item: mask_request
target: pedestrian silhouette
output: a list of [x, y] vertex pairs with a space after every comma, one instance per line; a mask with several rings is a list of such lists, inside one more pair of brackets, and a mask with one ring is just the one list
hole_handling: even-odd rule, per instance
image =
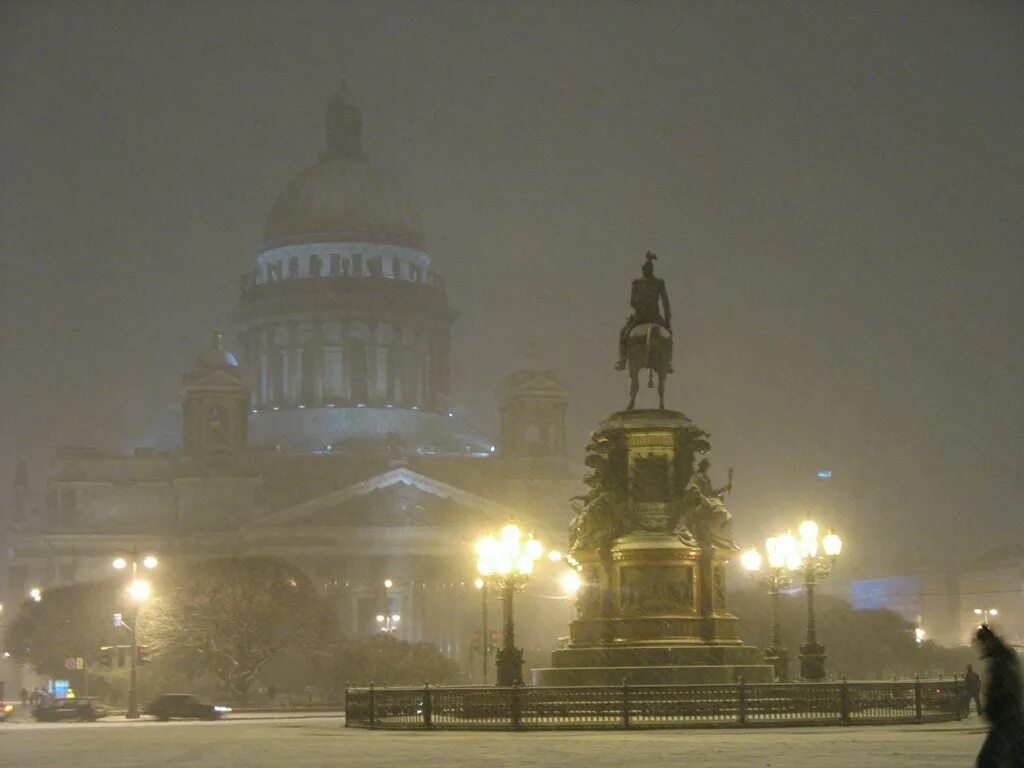
[[1007, 646], [992, 630], [988, 624], [979, 626], [975, 636], [975, 640], [988, 664], [984, 713], [990, 724], [989, 732], [978, 755], [976, 764], [977, 768], [1018, 768], [1024, 760], [1024, 705], [1022, 701], [1022, 685], [1019, 662], [1015, 651]]
[[982, 709], [980, 697], [981, 687], [981, 677], [975, 672], [970, 664], [968, 664], [964, 676], [964, 689], [963, 712], [964, 716], [969, 715], [970, 705], [971, 699], [975, 704], [975, 710], [978, 715], [982, 715]]

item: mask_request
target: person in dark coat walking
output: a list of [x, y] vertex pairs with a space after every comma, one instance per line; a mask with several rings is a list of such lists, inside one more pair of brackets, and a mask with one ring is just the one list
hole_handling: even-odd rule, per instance
[[989, 732], [978, 755], [976, 764], [977, 768], [1017, 768], [1024, 763], [1024, 707], [1020, 667], [1016, 652], [1010, 648], [985, 624], [978, 628], [975, 638], [988, 665], [984, 713], [990, 724]]
[[975, 672], [970, 664], [968, 664], [963, 678], [964, 686], [963, 716], [969, 715], [970, 703], [973, 698], [975, 705], [976, 713], [981, 716], [982, 710], [980, 697], [981, 685], [981, 679], [977, 672]]

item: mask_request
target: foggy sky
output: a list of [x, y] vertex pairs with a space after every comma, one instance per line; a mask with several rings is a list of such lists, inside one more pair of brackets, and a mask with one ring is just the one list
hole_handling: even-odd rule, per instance
[[146, 444], [213, 328], [230, 329], [241, 273], [252, 267], [269, 207], [288, 181], [323, 150], [323, 111], [344, 78], [364, 114], [364, 144], [373, 162], [397, 175], [422, 212], [428, 248], [448, 278], [449, 300], [459, 313], [453, 344], [455, 397], [482, 431], [497, 434], [496, 387], [535, 338], [572, 392], [569, 439], [577, 460], [596, 421], [626, 404], [627, 377], [612, 370], [618, 329], [628, 313], [629, 283], [652, 248], [673, 302], [677, 368], [666, 401], [712, 433], [714, 479], [735, 466], [736, 488], [730, 503], [744, 545], [802, 517], [808, 508], [846, 533], [850, 561], [967, 559], [1022, 537], [1024, 429], [1022, 311], [1024, 7], [1017, 3], [608, 3], [418, 2], [304, 3], [0, 3], [0, 280], [3, 284], [0, 485], [6, 495], [16, 457], [29, 458], [37, 485], [55, 445], [94, 444], [121, 451]]

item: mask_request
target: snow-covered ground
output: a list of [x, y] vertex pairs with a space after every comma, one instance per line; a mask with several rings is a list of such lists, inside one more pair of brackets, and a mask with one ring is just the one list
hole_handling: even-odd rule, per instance
[[517, 733], [369, 731], [343, 728], [341, 718], [317, 718], [225, 721], [218, 723], [178, 722], [166, 723], [114, 720], [93, 724], [0, 724], [0, 764], [20, 767], [122, 768], [128, 766], [270, 767], [355, 766], [370, 768], [434, 768], [528, 768], [544, 766], [563, 768], [626, 768], [656, 766], [715, 768], [863, 768], [970, 767], [985, 732], [980, 721], [919, 726], [897, 726], [611, 732], [539, 732]]

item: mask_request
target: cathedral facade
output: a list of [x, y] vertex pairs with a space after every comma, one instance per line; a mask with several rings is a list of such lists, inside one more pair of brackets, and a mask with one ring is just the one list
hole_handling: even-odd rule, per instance
[[379, 631], [375, 616], [398, 614], [398, 638], [432, 642], [466, 666], [472, 634], [478, 629], [479, 598], [475, 595], [473, 541], [513, 518], [557, 547], [563, 542], [570, 489], [565, 443], [566, 391], [551, 370], [536, 364], [514, 372], [502, 382], [500, 439], [490, 440], [457, 415], [450, 399], [450, 331], [456, 317], [424, 242], [419, 216], [394, 180], [373, 166], [363, 151], [361, 113], [348, 98], [339, 98], [327, 110], [326, 145], [318, 160], [288, 183], [270, 212], [253, 270], [243, 278], [236, 312], [238, 360], [218, 332], [182, 379], [181, 441], [121, 455], [86, 449], [56, 450], [46, 488], [34, 495], [22, 470], [3, 520], [0, 601], [14, 608], [34, 589], [109, 577], [111, 558], [126, 550], [148, 551], [167, 561], [234, 555], [278, 555], [304, 568], [319, 588], [334, 601], [344, 629], [354, 635]]

